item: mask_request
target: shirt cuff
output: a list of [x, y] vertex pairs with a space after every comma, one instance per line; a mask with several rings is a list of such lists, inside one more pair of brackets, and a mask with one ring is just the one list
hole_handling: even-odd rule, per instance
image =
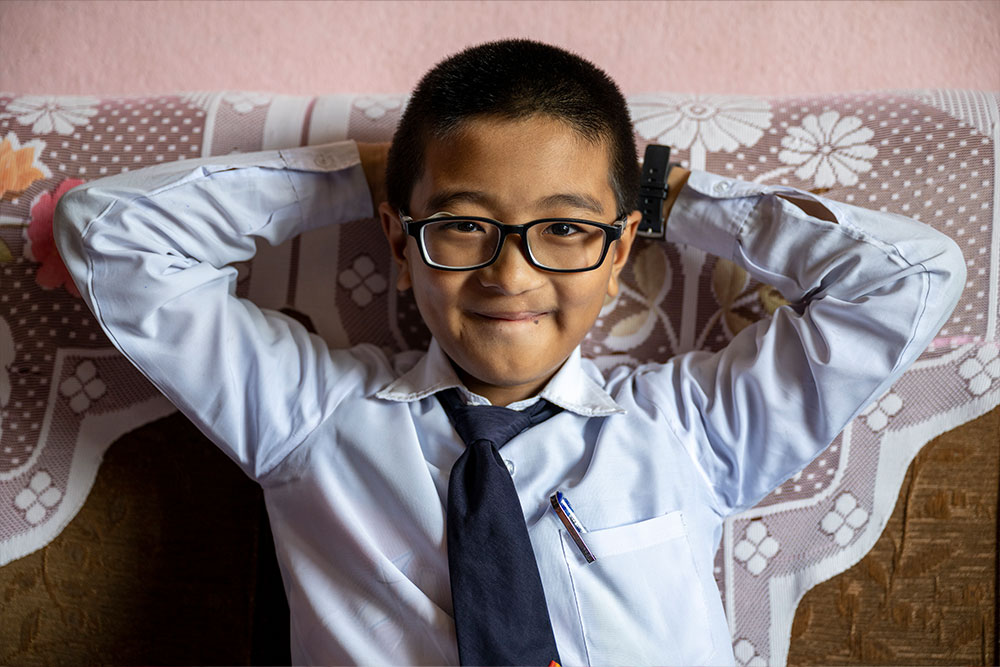
[[672, 206], [667, 224], [666, 237], [668, 241], [691, 245], [719, 257], [730, 259], [735, 257], [739, 229], [753, 209], [757, 196], [767, 192], [766, 187], [760, 185], [696, 170], [692, 170], [686, 183]]
[[[280, 150], [279, 154], [289, 172], [289, 177], [298, 199], [305, 229], [310, 229], [328, 223], [331, 219], [342, 220], [368, 219], [374, 216], [370, 190], [362, 167], [356, 143], [351, 140], [324, 145]], [[335, 187], [318, 187], [315, 176], [324, 172], [329, 180], [336, 181]]]

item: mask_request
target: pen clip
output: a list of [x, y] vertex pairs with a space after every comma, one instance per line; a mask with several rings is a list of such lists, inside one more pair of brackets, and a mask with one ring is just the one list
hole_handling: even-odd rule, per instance
[[558, 491], [549, 498], [553, 509], [572, 539], [579, 549], [584, 557], [587, 563], [592, 563], [597, 560], [586, 544], [582, 536], [582, 532], [585, 532], [582, 525], [576, 517], [568, 501], [562, 493]]

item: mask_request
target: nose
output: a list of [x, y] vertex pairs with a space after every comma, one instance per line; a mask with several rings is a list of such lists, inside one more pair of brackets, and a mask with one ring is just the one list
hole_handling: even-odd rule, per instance
[[520, 294], [531, 290], [538, 286], [543, 278], [541, 271], [530, 264], [527, 257], [527, 250], [524, 244], [524, 240], [520, 236], [512, 235], [506, 238], [498, 259], [492, 264], [479, 270], [479, 280], [483, 286], [497, 289], [506, 294]]

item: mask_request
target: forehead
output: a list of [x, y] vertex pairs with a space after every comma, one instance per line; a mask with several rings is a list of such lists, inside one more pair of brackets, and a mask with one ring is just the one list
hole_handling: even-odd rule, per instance
[[485, 118], [468, 120], [446, 137], [429, 139], [426, 145], [423, 171], [413, 190], [410, 207], [418, 214], [431, 213], [423, 209], [429, 203], [457, 193], [472, 193], [476, 197], [463, 197], [466, 202], [476, 200], [496, 215], [530, 213], [544, 202], [553, 202], [565, 194], [595, 201], [605, 217], [614, 213], [614, 194], [610, 182], [610, 159], [606, 142], [588, 140], [567, 124], [555, 118], [535, 115], [526, 119], [513, 120]]

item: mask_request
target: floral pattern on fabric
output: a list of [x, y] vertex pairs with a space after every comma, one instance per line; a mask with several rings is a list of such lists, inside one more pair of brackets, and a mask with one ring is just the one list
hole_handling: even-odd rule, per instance
[[874, 431], [880, 431], [888, 425], [890, 421], [903, 407], [903, 402], [899, 395], [891, 391], [878, 400], [868, 405], [861, 413], [870, 428]]
[[36, 282], [43, 288], [52, 289], [63, 287], [75, 297], [80, 297], [80, 293], [73, 281], [60, 256], [55, 245], [53, 233], [53, 224], [54, 212], [59, 199], [72, 188], [85, 182], [78, 179], [65, 179], [54, 191], [41, 194], [32, 205], [30, 222], [27, 229], [27, 242], [25, 246], [25, 254], [28, 259], [41, 264], [35, 275]]
[[852, 186], [858, 183], [860, 174], [870, 171], [872, 167], [871, 160], [877, 156], [878, 150], [867, 143], [875, 135], [872, 130], [863, 126], [860, 118], [853, 116], [841, 117], [837, 111], [827, 111], [818, 116], [810, 114], [803, 119], [801, 126], [788, 128], [788, 134], [780, 140], [784, 149], [778, 155], [779, 161], [791, 165], [798, 165], [794, 175], [805, 181], [811, 180], [814, 187], [827, 188], [837, 185]]
[[383, 117], [388, 113], [394, 111], [401, 111], [405, 104], [406, 98], [392, 95], [383, 95], [379, 96], [365, 96], [359, 98], [354, 101], [354, 106], [362, 111], [365, 117], [372, 120], [376, 120]]
[[29, 524], [36, 525], [42, 522], [50, 509], [54, 507], [62, 500], [63, 494], [53, 483], [51, 476], [48, 472], [41, 470], [34, 474], [28, 485], [14, 498], [14, 506], [24, 512], [24, 518]]
[[355, 260], [351, 267], [342, 272], [337, 281], [342, 287], [351, 291], [351, 297], [359, 307], [363, 307], [371, 303], [375, 295], [383, 293], [388, 285], [386, 279], [376, 271], [375, 263], [368, 255], [361, 255]]
[[857, 499], [848, 491], [839, 496], [833, 507], [823, 518], [820, 524], [821, 530], [831, 536], [834, 541], [841, 547], [846, 546], [854, 537], [857, 531], [868, 521], [869, 513], [858, 505]]
[[9, 132], [0, 142], [0, 199], [18, 194], [26, 189], [34, 182], [41, 179], [51, 177], [51, 171], [38, 159], [45, 148], [45, 142], [39, 139], [33, 139], [26, 142], [22, 145], [14, 132]]
[[60, 385], [59, 391], [68, 401], [70, 408], [77, 413], [85, 412], [95, 402], [107, 393], [107, 385], [100, 377], [96, 366], [92, 361], [88, 360], [80, 363], [76, 368], [73, 375], [64, 380]]
[[270, 96], [259, 93], [247, 92], [232, 92], [224, 95], [223, 100], [231, 105], [236, 112], [240, 114], [246, 114], [258, 107], [266, 105], [270, 102]]
[[32, 134], [49, 134], [54, 132], [61, 135], [68, 135], [74, 132], [75, 127], [87, 124], [90, 118], [97, 114], [98, 99], [93, 97], [69, 96], [24, 96], [12, 100], [6, 107], [7, 113], [1, 117], [14, 117], [21, 125], [31, 125]]
[[629, 106], [636, 132], [645, 140], [692, 152], [690, 164], [697, 168], [703, 168], [705, 152], [733, 152], [742, 146], [752, 146], [757, 144], [771, 125], [772, 114], [769, 102], [763, 98], [714, 95], [649, 95], [631, 97]]
[[770, 535], [766, 525], [760, 520], [750, 521], [746, 530], [744, 538], [737, 543], [734, 548], [734, 557], [745, 565], [748, 570], [754, 575], [758, 575], [766, 568], [769, 561], [779, 552], [780, 544]]

